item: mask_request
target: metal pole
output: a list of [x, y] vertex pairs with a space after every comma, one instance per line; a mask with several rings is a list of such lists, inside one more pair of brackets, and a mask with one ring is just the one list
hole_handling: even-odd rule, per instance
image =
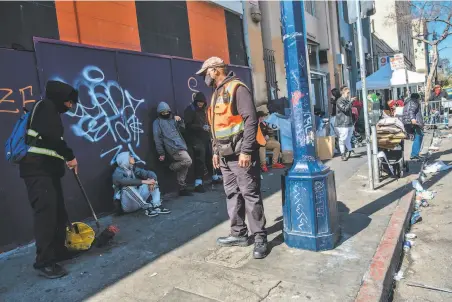
[[369, 122], [368, 102], [367, 97], [366, 81], [366, 77], [365, 64], [362, 63], [365, 62], [365, 57], [364, 52], [362, 34], [363, 36], [360, 6], [359, 0], [355, 1], [355, 3], [358, 14], [357, 27], [358, 43], [360, 63], [360, 71], [362, 87], [362, 93], [364, 114], [365, 122], [366, 144], [367, 153], [368, 161], [368, 170], [369, 185], [372, 191], [374, 188], [374, 184], [372, 158], [372, 153], [370, 140], [371, 136]]

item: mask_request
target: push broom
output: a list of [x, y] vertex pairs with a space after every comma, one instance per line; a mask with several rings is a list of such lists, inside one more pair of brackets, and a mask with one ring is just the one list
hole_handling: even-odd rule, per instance
[[72, 169], [74, 175], [78, 185], [81, 190], [83, 196], [89, 207], [96, 224], [97, 233], [101, 233], [94, 239], [93, 244], [94, 245], [99, 248], [104, 246], [108, 244], [113, 237], [119, 232], [119, 228], [117, 226], [111, 225], [106, 228], [101, 232], [100, 232], [101, 226], [96, 214], [89, 199], [87, 194], [77, 173]]

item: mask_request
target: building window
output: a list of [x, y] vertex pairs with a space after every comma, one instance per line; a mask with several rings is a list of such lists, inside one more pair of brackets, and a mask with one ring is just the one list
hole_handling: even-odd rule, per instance
[[313, 16], [317, 16], [316, 15], [315, 1], [306, 1], [304, 2], [305, 4], [305, 8], [306, 12], [307, 12]]

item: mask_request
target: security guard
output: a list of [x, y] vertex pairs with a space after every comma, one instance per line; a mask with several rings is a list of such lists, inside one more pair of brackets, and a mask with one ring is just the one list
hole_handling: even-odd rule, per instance
[[248, 217], [250, 231], [255, 237], [255, 244], [253, 253], [254, 259], [261, 259], [267, 257], [267, 233], [265, 227], [266, 222], [260, 188], [259, 147], [265, 145], [265, 139], [258, 126], [258, 120], [255, 106], [250, 92], [246, 85], [237, 78], [233, 72], [227, 72], [227, 68], [223, 60], [217, 57], [211, 57], [203, 63], [202, 67], [196, 74], [204, 76], [206, 86], [216, 87], [208, 111], [208, 119], [211, 127], [213, 146], [213, 168], [220, 168], [223, 175], [224, 187], [227, 198], [227, 207], [231, 225], [231, 232], [229, 236], [218, 238], [217, 244], [221, 246], [248, 246], [248, 230], [245, 220], [245, 212]]

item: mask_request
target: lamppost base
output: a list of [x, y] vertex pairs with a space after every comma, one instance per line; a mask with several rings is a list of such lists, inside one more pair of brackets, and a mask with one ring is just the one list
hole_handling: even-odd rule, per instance
[[284, 241], [289, 247], [314, 251], [330, 250], [334, 248], [340, 237], [339, 219], [338, 215], [336, 194], [334, 172], [323, 166], [324, 170], [314, 169], [314, 172], [307, 170], [298, 173], [292, 169], [283, 178], [283, 201]]

